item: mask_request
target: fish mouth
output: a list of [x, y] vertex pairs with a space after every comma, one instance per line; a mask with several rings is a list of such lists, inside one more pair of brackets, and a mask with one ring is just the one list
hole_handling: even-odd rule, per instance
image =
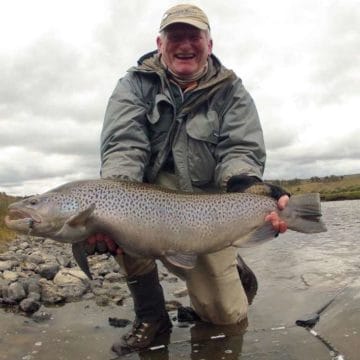
[[29, 228], [33, 227], [35, 223], [36, 224], [41, 223], [41, 219], [40, 217], [22, 210], [16, 209], [10, 209], [8, 214], [5, 218], [5, 224], [10, 228], [16, 229], [17, 228], [23, 228], [25, 225], [28, 229]]

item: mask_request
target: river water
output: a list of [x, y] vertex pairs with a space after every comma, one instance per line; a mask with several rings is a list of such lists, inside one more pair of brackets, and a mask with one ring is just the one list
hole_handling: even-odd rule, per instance
[[[316, 311], [331, 299], [335, 300], [321, 315], [321, 321], [317, 328], [346, 359], [358, 359], [358, 345], [360, 341], [360, 275], [360, 248], [359, 244], [360, 224], [360, 200], [322, 203], [323, 216], [328, 228], [328, 232], [312, 235], [305, 235], [289, 231], [270, 242], [257, 247], [241, 249], [241, 254], [256, 273], [259, 283], [258, 293], [250, 309], [247, 328], [233, 327], [216, 327], [204, 324], [183, 326], [175, 322], [169, 346], [139, 354], [129, 354], [124, 359], [160, 360], [173, 359], [211, 360], [226, 359], [331, 359], [334, 354], [318, 339], [302, 328], [295, 326], [295, 320], [306, 314]], [[0, 359], [44, 360], [91, 359], [115, 359], [109, 348], [127, 329], [117, 329], [108, 325], [108, 317], [132, 318], [131, 303], [121, 307], [110, 306], [100, 307], [90, 301], [84, 301], [46, 310], [52, 315], [49, 321], [37, 322], [25, 317], [0, 310]], [[166, 294], [172, 293], [171, 284], [163, 283]]]

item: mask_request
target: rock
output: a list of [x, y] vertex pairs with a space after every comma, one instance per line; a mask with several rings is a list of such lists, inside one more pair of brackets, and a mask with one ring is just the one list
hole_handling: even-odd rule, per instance
[[14, 251], [9, 251], [5, 252], [1, 254], [0, 255], [0, 261], [13, 260], [17, 260], [17, 259], [16, 255]]
[[119, 272], [120, 268], [119, 264], [116, 261], [113, 256], [110, 256], [106, 254], [101, 254], [103, 255], [97, 255], [89, 257], [89, 262], [92, 272], [97, 273], [101, 276], [105, 276], [110, 273], [115, 272]]
[[3, 276], [4, 280], [8, 280], [6, 281], [12, 282], [16, 281], [19, 277], [18, 273], [13, 271], [6, 270], [3, 272]]
[[39, 323], [41, 323], [50, 320], [52, 317], [52, 315], [44, 311], [39, 311], [33, 314], [32, 313], [31, 319], [36, 322]]
[[35, 271], [37, 269], [38, 265], [34, 263], [26, 261], [22, 264], [22, 269], [25, 271]]
[[56, 275], [54, 279], [54, 283], [60, 286], [62, 286], [70, 284], [76, 284], [80, 282], [84, 283], [89, 284], [89, 280], [85, 274], [84, 272], [79, 269], [61, 269]]
[[9, 298], [7, 298], [3, 297], [5, 298], [0, 298], [0, 307], [3, 306], [16, 306], [17, 304], [17, 302], [16, 301]]
[[17, 301], [20, 301], [26, 297], [26, 293], [24, 288], [21, 283], [17, 282], [13, 282], [15, 283], [11, 283], [8, 287], [8, 295], [9, 299]]
[[165, 303], [166, 307], [166, 311], [172, 311], [176, 310], [181, 307], [182, 307], [182, 305], [179, 301], [173, 300], [169, 301], [166, 301]]
[[35, 265], [43, 264], [45, 261], [41, 252], [37, 251], [35, 252], [34, 252], [27, 257], [27, 261], [30, 263], [37, 264]]
[[0, 278], [0, 298], [7, 298], [8, 296], [8, 289], [9, 281]]
[[96, 263], [90, 267], [92, 272], [95, 272], [101, 276], [104, 276], [112, 272], [112, 265], [105, 261], [102, 262]]
[[188, 293], [188, 291], [186, 287], [175, 291], [174, 291], [173, 295], [178, 298], [186, 296]]
[[178, 278], [173, 276], [169, 277], [168, 277], [164, 280], [170, 283], [173, 283], [178, 282]]
[[14, 268], [18, 265], [18, 262], [13, 260], [3, 260], [5, 261], [0, 261], [0, 271], [12, 270]]
[[50, 280], [54, 279], [55, 276], [59, 270], [60, 266], [56, 263], [46, 263], [39, 265], [39, 266], [37, 270], [41, 277], [48, 279], [46, 280]]
[[109, 303], [109, 298], [105, 296], [97, 296], [95, 300], [96, 304], [99, 306], [107, 306]]
[[61, 265], [63, 267], [69, 267], [71, 263], [71, 258], [68, 256], [62, 255], [60, 255], [56, 257], [56, 259], [57, 263]]
[[84, 300], [89, 300], [94, 299], [95, 296], [92, 292], [88, 292], [84, 294], [82, 298]]
[[54, 304], [63, 302], [65, 299], [64, 295], [62, 293], [58, 287], [52, 282], [42, 278], [42, 279], [38, 280], [41, 287], [41, 300], [45, 303], [50, 304]]
[[54, 283], [58, 286], [60, 292], [64, 298], [68, 301], [79, 299], [90, 287], [90, 283], [88, 279], [84, 273], [80, 270], [76, 269], [61, 269], [56, 275], [54, 279]]
[[29, 292], [28, 295], [28, 299], [31, 299], [38, 302], [41, 300], [41, 296], [39, 292]]
[[29, 244], [28, 242], [23, 242], [19, 244], [18, 247], [23, 250], [27, 249], [30, 245]]
[[109, 324], [110, 326], [123, 328], [131, 324], [131, 321], [128, 319], [122, 319], [114, 317], [110, 317], [108, 318]]
[[104, 280], [105, 280], [111, 283], [122, 283], [126, 281], [125, 278], [125, 276], [118, 273], [113, 272], [109, 272], [111, 273], [106, 274], [104, 278]]
[[21, 310], [22, 310], [28, 314], [32, 314], [38, 310], [39, 310], [40, 306], [41, 306], [39, 302], [31, 298], [27, 298], [23, 300], [22, 300], [19, 305]]
[[34, 292], [40, 294], [41, 290], [39, 283], [40, 276], [38, 274], [34, 274], [30, 277], [27, 277], [21, 278], [18, 280], [23, 286], [27, 294], [31, 293], [29, 292]]

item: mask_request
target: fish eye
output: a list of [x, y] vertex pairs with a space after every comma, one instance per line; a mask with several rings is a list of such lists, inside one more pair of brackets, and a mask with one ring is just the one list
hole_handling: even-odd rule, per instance
[[34, 198], [29, 200], [30, 205], [36, 205], [38, 202], [38, 200]]

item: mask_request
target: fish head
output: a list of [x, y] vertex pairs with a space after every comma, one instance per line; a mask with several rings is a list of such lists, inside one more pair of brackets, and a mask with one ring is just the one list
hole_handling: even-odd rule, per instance
[[[85, 221], [84, 213], [76, 199], [57, 192], [48, 192], [43, 194], [29, 197], [17, 202], [10, 204], [8, 210], [8, 214], [5, 219], [5, 223], [7, 227], [17, 232], [55, 239], [60, 241], [73, 243], [79, 241], [79, 230], [76, 235], [71, 237], [72, 233], [68, 231], [74, 228], [79, 229], [79, 219]], [[89, 209], [86, 214], [88, 215], [93, 211], [93, 207], [90, 212]], [[82, 234], [82, 240], [86, 235]], [[70, 227], [68, 224], [77, 226]]]

